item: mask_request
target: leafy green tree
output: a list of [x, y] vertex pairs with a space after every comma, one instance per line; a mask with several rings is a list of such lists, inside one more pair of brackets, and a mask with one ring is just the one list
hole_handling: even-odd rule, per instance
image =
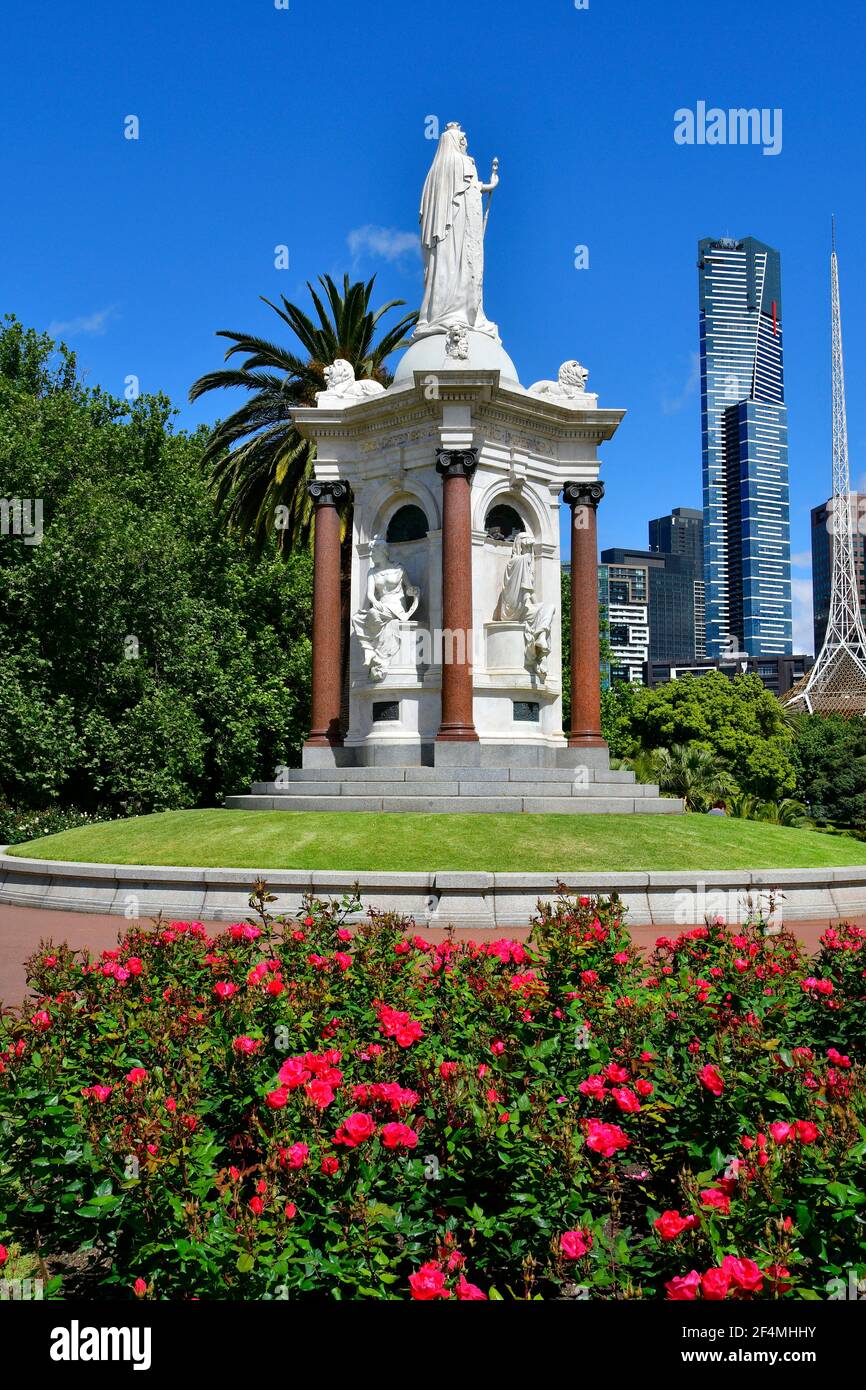
[[792, 733], [785, 722], [779, 702], [755, 675], [740, 675], [731, 680], [717, 671], [697, 677], [688, 675], [654, 689], [636, 688], [629, 724], [636, 743], [647, 748], [670, 748], [678, 744], [698, 745], [712, 755], [740, 789], [764, 800], [778, 800], [794, 791], [796, 778], [791, 758]]
[[0, 801], [37, 807], [59, 803], [129, 812], [215, 802], [293, 757], [308, 725], [311, 594], [311, 563], [306, 553], [282, 563], [272, 545], [257, 559], [250, 544], [213, 533], [213, 501], [203, 460], [207, 432], [176, 432], [166, 398], [146, 395], [129, 404], [80, 385], [71, 353], [9, 319], [0, 329], [0, 469], [5, 495], [42, 501], [44, 533], [40, 544], [25, 545], [19, 535], [0, 536]]
[[[561, 571], [561, 626], [562, 648], [563, 728], [567, 730], [570, 726], [571, 707], [571, 583], [569, 571], [564, 567]], [[600, 605], [599, 616], [599, 632], [600, 678], [609, 665], [610, 656], [609, 625], [606, 608]], [[606, 690], [602, 688], [602, 727], [604, 732]]]
[[[341, 291], [329, 275], [320, 278], [327, 304], [308, 281], [318, 323], [281, 295], [282, 307], [264, 299], [300, 343], [301, 355], [282, 345], [250, 334], [222, 330], [216, 335], [230, 340], [225, 361], [245, 353], [243, 363], [201, 376], [189, 390], [193, 402], [209, 391], [240, 388], [250, 393], [244, 404], [212, 429], [203, 458], [211, 469], [220, 513], [227, 527], [262, 544], [273, 535], [285, 551], [308, 542], [313, 515], [305, 486], [311, 475], [316, 446], [297, 431], [289, 414], [292, 408], [315, 404], [315, 392], [325, 389], [324, 369], [339, 357], [351, 362], [357, 376], [374, 379], [387, 386], [392, 379], [384, 364], [391, 354], [409, 343], [405, 335], [417, 321], [417, 313], [408, 314], [377, 339], [380, 320], [405, 301], [393, 300], [373, 312], [369, 303], [375, 281], [350, 283], [346, 274]], [[286, 507], [286, 524], [275, 530], [276, 507]]]
[[866, 829], [866, 720], [846, 719], [838, 715], [801, 714], [795, 722], [795, 736], [791, 756], [796, 771], [797, 797], [808, 805], [812, 817], [820, 823], [830, 823], [843, 827]]

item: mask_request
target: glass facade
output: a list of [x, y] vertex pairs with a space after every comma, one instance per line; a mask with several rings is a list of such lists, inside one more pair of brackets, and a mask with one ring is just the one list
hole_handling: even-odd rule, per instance
[[787, 424], [784, 390], [780, 259], [779, 252], [750, 237], [739, 240], [705, 238], [699, 242], [699, 274], [706, 654], [717, 657], [741, 650], [751, 655], [792, 653]]
[[[815, 654], [819, 653], [823, 644], [829, 616], [832, 576], [832, 533], [833, 523], [832, 498], [825, 503], [811, 510], [812, 587], [813, 593], [813, 615]], [[853, 492], [850, 495], [853, 526], [853, 544], [854, 562], [861, 612], [866, 614], [866, 494]]]
[[[692, 565], [693, 587], [690, 598], [685, 588], [678, 594], [677, 601], [691, 606], [693, 614], [693, 635], [683, 636], [678, 645], [673, 645], [659, 631], [654, 635], [651, 621], [651, 649], [656, 639], [665, 650], [651, 653], [652, 659], [687, 660], [704, 658], [706, 638], [703, 531], [704, 521], [703, 511], [687, 508], [674, 508], [669, 515], [650, 520], [648, 524], [649, 551], [669, 556], [681, 557]], [[689, 641], [689, 652], [684, 658], [682, 640]]]
[[695, 656], [695, 565], [690, 555], [614, 548], [602, 552], [601, 559], [608, 575], [609, 617], [612, 666], [617, 660], [621, 667], [628, 667], [630, 674], [616, 678], [637, 680], [634, 668], [639, 647], [643, 660], [676, 662], [693, 661]]

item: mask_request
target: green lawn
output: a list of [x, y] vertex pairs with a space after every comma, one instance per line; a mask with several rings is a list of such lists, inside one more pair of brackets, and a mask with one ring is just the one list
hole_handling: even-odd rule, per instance
[[578, 871], [767, 869], [856, 865], [866, 861], [866, 846], [853, 839], [735, 819], [702, 816], [612, 815], [302, 813], [213, 810], [165, 812], [71, 830], [12, 848], [11, 854], [67, 860], [152, 865], [360, 871], [371, 870], [419, 871], [460, 870], [568, 872]]

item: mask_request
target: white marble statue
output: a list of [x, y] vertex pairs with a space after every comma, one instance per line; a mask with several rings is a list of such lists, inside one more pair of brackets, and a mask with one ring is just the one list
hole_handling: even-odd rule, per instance
[[378, 538], [371, 547], [371, 567], [367, 581], [365, 605], [352, 617], [352, 627], [361, 645], [371, 680], [379, 682], [383, 679], [391, 662], [401, 649], [401, 624], [411, 618], [418, 607], [420, 592], [418, 588], [408, 583], [406, 573], [400, 564], [392, 563], [386, 543]]
[[354, 368], [351, 363], [344, 359], [338, 359], [324, 370], [326, 390], [316, 393], [316, 402], [318, 407], [340, 406], [354, 404], [361, 400], [381, 394], [385, 389], [381, 383], [371, 379], [356, 380]]
[[535, 593], [535, 571], [532, 535], [522, 531], [514, 537], [511, 555], [506, 565], [498, 610], [500, 620], [522, 622], [524, 627], [525, 655], [526, 666], [535, 670], [540, 682], [545, 684], [547, 677], [547, 665], [551, 647], [551, 634], [555, 610], [553, 605], [538, 603]]
[[493, 192], [499, 181], [495, 162], [489, 183], [480, 182], [474, 160], [467, 154], [467, 138], [457, 123], [450, 123], [443, 132], [423, 190], [420, 212], [422, 250], [424, 265], [424, 296], [414, 336], [415, 340], [461, 327], [485, 334], [499, 341], [498, 328], [484, 316], [482, 299], [484, 260], [483, 243], [486, 222], [481, 195]]
[[529, 389], [530, 394], [546, 397], [566, 407], [585, 409], [597, 407], [597, 394], [586, 393], [586, 383], [589, 375], [588, 370], [575, 360], [569, 360], [561, 365], [556, 382], [544, 380], [534, 383]]

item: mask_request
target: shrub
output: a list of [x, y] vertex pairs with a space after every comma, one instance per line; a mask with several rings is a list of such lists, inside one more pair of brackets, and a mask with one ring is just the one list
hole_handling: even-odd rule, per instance
[[92, 824], [111, 818], [110, 811], [85, 812], [72, 808], [51, 807], [43, 810], [35, 810], [29, 807], [16, 807], [0, 802], [0, 844], [9, 845], [23, 843], [70, 829]]
[[35, 999], [4, 1015], [0, 1046], [0, 1240], [27, 1256], [38, 1249], [50, 1276], [48, 1296], [70, 1296], [81, 1288], [63, 1269], [85, 1251], [87, 1290], [100, 1297], [298, 1299], [824, 1298], [830, 1281], [866, 1271], [862, 1229], [863, 1116], [864, 930], [841, 926], [825, 936], [821, 957], [810, 962], [789, 934], [705, 925], [660, 941], [648, 959], [631, 944], [617, 899], [567, 899], [540, 905], [529, 941], [431, 942], [407, 920], [378, 912], [348, 928], [360, 905], [308, 902], [297, 920], [272, 919], [260, 884], [253, 917], [211, 936], [200, 922], [134, 926], [99, 959], [43, 943], [27, 965]]

